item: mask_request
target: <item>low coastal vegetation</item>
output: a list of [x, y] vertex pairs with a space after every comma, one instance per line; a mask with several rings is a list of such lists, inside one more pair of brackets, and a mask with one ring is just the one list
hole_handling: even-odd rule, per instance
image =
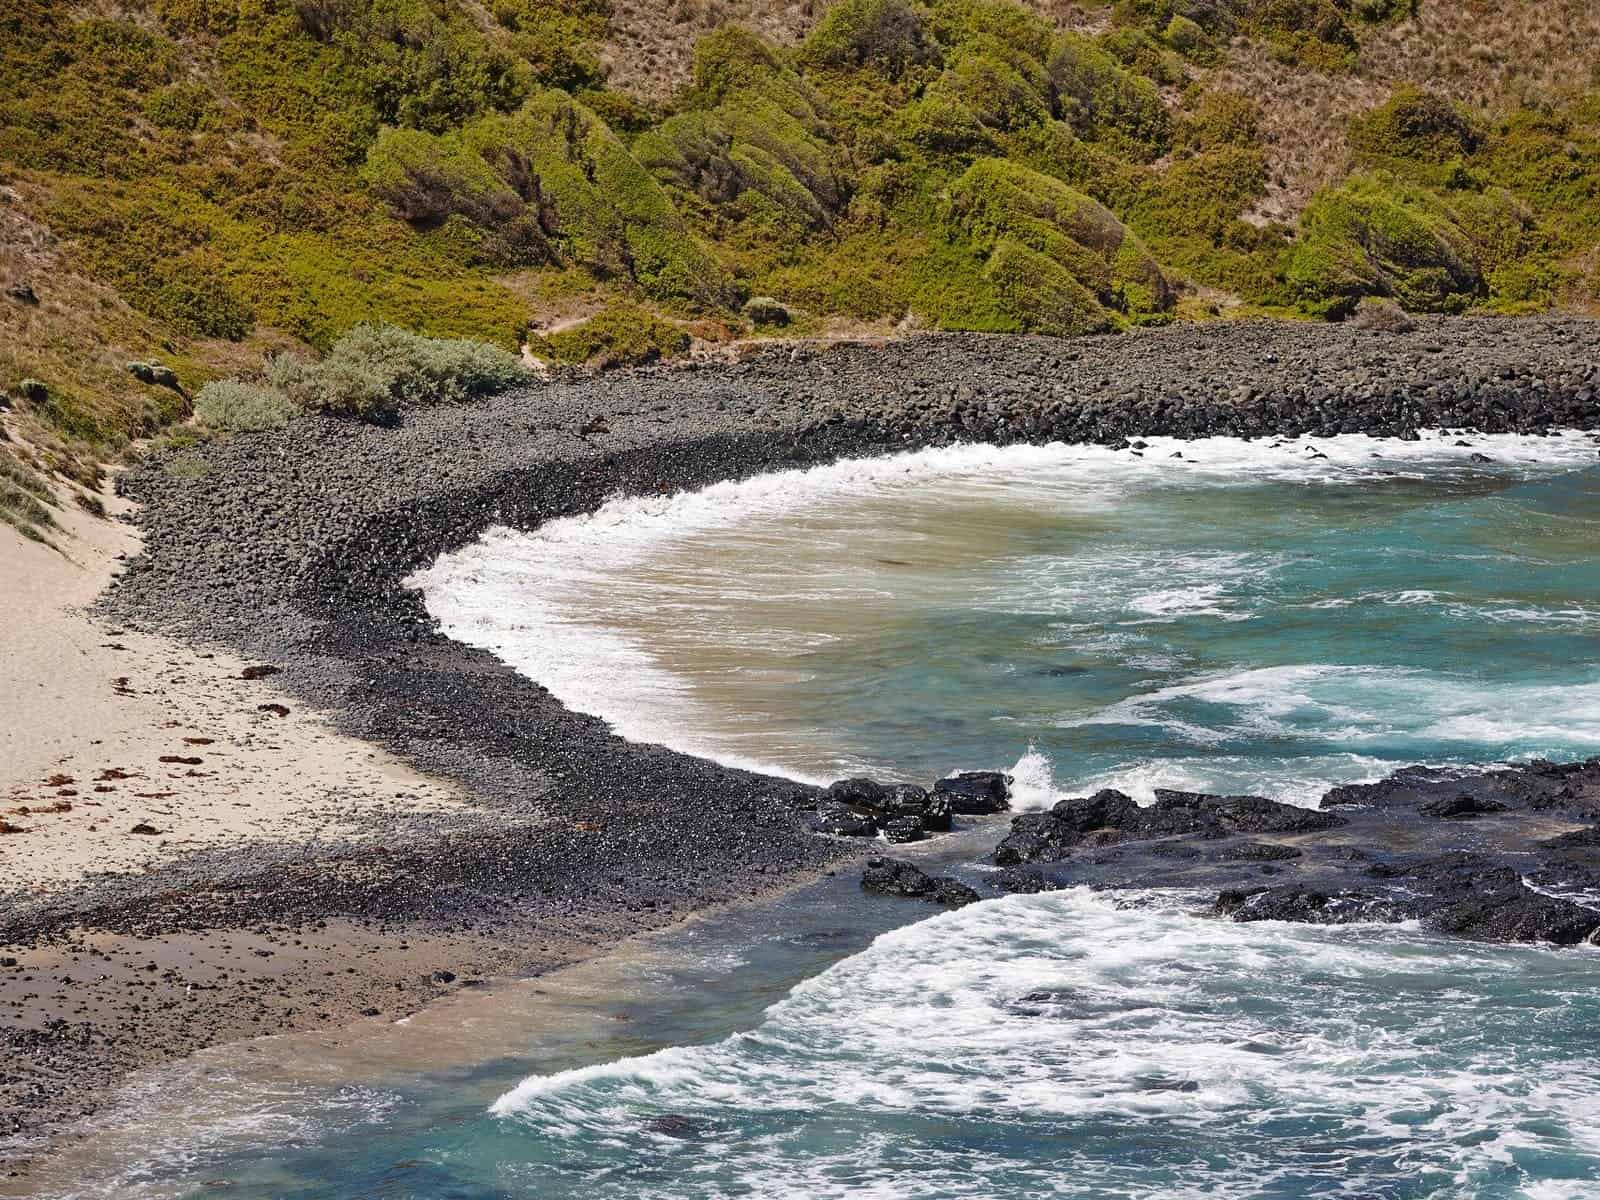
[[316, 411], [377, 421], [421, 405], [464, 401], [530, 381], [533, 373], [514, 355], [498, 347], [466, 339], [433, 339], [390, 326], [360, 325], [339, 339], [320, 361], [290, 353], [269, 357], [258, 378], [213, 380], [200, 389], [195, 405], [197, 418], [212, 429], [240, 432], [282, 427], [298, 412]]
[[[693, 340], [891, 326], [1071, 335], [1228, 314], [1344, 319], [1375, 297], [1416, 313], [1591, 308], [1600, 289], [1600, 79], [1574, 68], [1560, 86], [1485, 58], [1480, 77], [1416, 53], [1457, 36], [1441, 11], [1476, 21], [1466, 0], [1086, 0], [1064, 9], [994, 0], [835, 0], [805, 29], [709, 24], [672, 88], [617, 87], [609, 47], [624, 16], [599, 0], [129, 0], [91, 10], [17, 0], [0, 20], [0, 378], [15, 430], [50, 454], [16, 470], [50, 475], [102, 460], [192, 414], [217, 430], [267, 429], [305, 408], [380, 417], [434, 389], [451, 400], [522, 378], [517, 352], [590, 367], [648, 362], [686, 352]], [[1281, 97], [1251, 83], [1270, 77], [1355, 101], [1298, 115], [1338, 145], [1318, 190], [1291, 204]], [[1499, 25], [1536, 27], [1534, 0], [1511, 0]]]

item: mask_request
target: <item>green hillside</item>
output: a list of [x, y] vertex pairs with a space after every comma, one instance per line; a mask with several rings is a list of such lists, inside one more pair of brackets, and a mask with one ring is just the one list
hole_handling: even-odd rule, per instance
[[[210, 378], [254, 371], [277, 350], [325, 351], [352, 326], [378, 322], [562, 358], [625, 361], [781, 327], [804, 334], [848, 324], [1064, 334], [1247, 312], [1338, 320], [1369, 295], [1425, 311], [1584, 309], [1600, 289], [1600, 88], [1591, 74], [1563, 90], [1505, 86], [1466, 105], [1444, 90], [1375, 80], [1363, 64], [1368, 44], [1414, 45], [1409, 0], [1121, 0], [1058, 23], [1004, 0], [837, 0], [796, 45], [781, 45], [733, 25], [699, 38], [690, 77], [664, 102], [606, 86], [613, 16], [603, 0], [130, 0], [100, 16], [46, 0], [11, 0], [0, 21], [0, 283], [0, 385], [36, 445], [34, 467], [91, 474], [93, 460], [188, 414], [185, 395], [129, 373], [130, 361], [172, 367], [186, 394]], [[1271, 213], [1278, 147], [1264, 131], [1275, 96], [1237, 86], [1249, 61], [1335, 91], [1350, 82], [1374, 93], [1366, 111], [1320, 119], [1341, 153], [1337, 174], [1293, 214]]]

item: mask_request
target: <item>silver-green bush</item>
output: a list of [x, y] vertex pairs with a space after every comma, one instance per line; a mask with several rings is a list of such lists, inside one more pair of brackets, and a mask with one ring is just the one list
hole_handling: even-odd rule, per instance
[[485, 343], [461, 339], [433, 339], [391, 326], [360, 325], [345, 334], [320, 363], [285, 356], [274, 360], [267, 368], [267, 380], [304, 408], [370, 418], [408, 407], [468, 400], [529, 381], [533, 375], [514, 354]]
[[232, 379], [211, 381], [200, 389], [195, 401], [195, 414], [207, 425], [215, 429], [239, 432], [256, 431], [284, 427], [295, 413], [295, 407], [284, 392], [274, 387]]

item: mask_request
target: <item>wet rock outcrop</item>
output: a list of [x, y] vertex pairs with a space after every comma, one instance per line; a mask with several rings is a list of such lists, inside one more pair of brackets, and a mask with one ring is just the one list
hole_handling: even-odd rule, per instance
[[1577, 945], [1600, 933], [1600, 911], [1570, 900], [1541, 894], [1527, 885], [1517, 870], [1480, 855], [1456, 852], [1435, 857], [1377, 864], [1365, 871], [1373, 886], [1365, 890], [1323, 891], [1302, 883], [1252, 890], [1226, 889], [1217, 898], [1214, 911], [1237, 921], [1281, 920], [1324, 924], [1418, 919], [1436, 931], [1492, 942], [1543, 942], [1563, 946]]
[[984, 815], [1009, 809], [1011, 776], [998, 772], [968, 772], [936, 781], [931, 790], [904, 783], [882, 783], [861, 776], [834, 782], [821, 795], [810, 823], [814, 830], [839, 836], [872, 837], [880, 835], [893, 844], [921, 840], [926, 834], [949, 832], [953, 827], [953, 814]]
[[1314, 809], [1251, 796], [1218, 796], [1159, 790], [1148, 807], [1115, 790], [1061, 801], [1047, 812], [1020, 814], [994, 852], [994, 862], [1014, 873], [1026, 862], [1050, 885], [1083, 884], [1099, 887], [1182, 887], [1214, 890], [1213, 914], [1239, 922], [1280, 921], [1320, 924], [1416, 920], [1438, 932], [1484, 941], [1575, 945], [1600, 938], [1600, 758], [1578, 763], [1535, 762], [1486, 772], [1408, 767], [1377, 783], [1332, 788]]
[[[993, 858], [998, 865], [1060, 861], [1082, 847], [1103, 847], [1122, 843], [1184, 836], [1213, 840], [1249, 833], [1301, 833], [1334, 828], [1345, 823], [1344, 817], [1252, 796], [1221, 796], [1157, 789], [1155, 803], [1145, 808], [1120, 791], [1105, 789], [1089, 797], [1062, 799], [1049, 811], [1021, 816], [1014, 821], [1012, 831], [997, 847]], [[1182, 856], [1174, 844], [1163, 842], [1152, 848], [1153, 853]], [[1276, 852], [1229, 847], [1229, 853], [1270, 857]]]
[[923, 900], [955, 909], [977, 901], [981, 898], [973, 888], [954, 879], [930, 876], [915, 865], [903, 860], [882, 857], [869, 860], [861, 881], [862, 890], [879, 895]]

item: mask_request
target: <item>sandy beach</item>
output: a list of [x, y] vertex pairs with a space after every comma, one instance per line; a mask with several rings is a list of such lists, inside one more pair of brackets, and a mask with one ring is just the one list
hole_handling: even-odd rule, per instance
[[265, 667], [222, 652], [192, 649], [173, 639], [127, 629], [88, 612], [122, 563], [141, 549], [136, 527], [120, 519], [134, 506], [107, 493], [108, 518], [93, 517], [64, 502], [59, 549], [26, 539], [9, 527], [0, 527], [0, 605], [9, 617], [0, 627], [0, 686], [12, 715], [0, 732], [0, 818], [12, 832], [0, 837], [0, 876], [6, 887], [45, 892], [68, 887], [90, 873], [137, 871], [188, 852], [261, 840], [312, 842], [319, 838], [375, 836], [385, 812], [446, 810], [461, 803], [458, 788], [419, 774], [396, 757], [336, 731], [297, 700], [273, 689], [271, 677], [245, 678]]

